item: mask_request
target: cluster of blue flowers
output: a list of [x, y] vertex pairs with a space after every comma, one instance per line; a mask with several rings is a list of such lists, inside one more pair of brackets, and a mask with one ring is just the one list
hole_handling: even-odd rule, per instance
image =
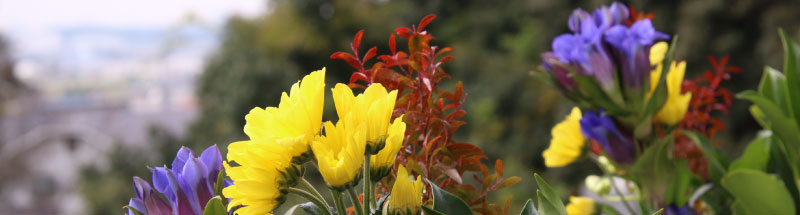
[[[631, 164], [635, 159], [635, 148], [633, 144], [633, 132], [629, 129], [619, 128], [618, 123], [630, 128], [634, 123], [618, 122], [601, 110], [613, 107], [621, 107], [633, 112], [643, 109], [647, 94], [650, 89], [650, 74], [653, 67], [650, 61], [650, 49], [656, 41], [669, 39], [668, 35], [655, 30], [650, 19], [643, 19], [633, 22], [630, 26], [626, 23], [629, 19], [629, 11], [625, 5], [615, 2], [610, 5], [595, 9], [593, 13], [577, 8], [568, 19], [568, 26], [571, 32], [560, 35], [553, 40], [552, 52], [542, 53], [543, 67], [550, 72], [556, 84], [567, 97], [588, 108], [580, 122], [582, 135], [600, 144], [605, 152], [615, 161], [622, 164]], [[587, 93], [584, 86], [574, 78], [578, 75], [586, 77], [599, 86], [598, 92]]]
[[568, 71], [575, 71], [581, 74], [594, 77], [607, 93], [616, 93], [617, 68], [619, 70], [625, 87], [635, 89], [641, 89], [643, 84], [648, 81], [651, 65], [649, 61], [649, 49], [655, 41], [668, 39], [669, 36], [655, 30], [649, 18], [637, 21], [630, 26], [624, 24], [630, 15], [625, 5], [616, 2], [608, 6], [598, 8], [591, 14], [581, 9], [576, 9], [569, 18], [568, 25], [572, 33], [563, 34], [554, 39], [552, 46], [553, 52], [549, 52], [542, 55], [544, 66], [555, 74], [564, 88], [570, 90], [574, 89], [574, 82], [568, 78]]
[[[165, 167], [159, 167], [151, 168], [153, 183], [152, 188], [147, 181], [136, 176], [133, 177], [133, 183], [136, 196], [129, 201], [129, 205], [134, 209], [143, 214], [201, 214], [207, 203], [214, 195], [214, 191], [219, 173], [222, 168], [222, 159], [219, 149], [214, 145], [204, 150], [199, 157], [189, 148], [183, 147], [179, 150], [172, 164], [172, 169]], [[231, 182], [225, 181], [226, 187]], [[129, 215], [136, 214], [129, 210]], [[166, 197], [167, 202], [160, 196]]]

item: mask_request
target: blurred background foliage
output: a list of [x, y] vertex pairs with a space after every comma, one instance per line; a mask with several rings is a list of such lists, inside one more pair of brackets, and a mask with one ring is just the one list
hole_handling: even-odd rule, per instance
[[[197, 151], [216, 143], [224, 150], [228, 143], [246, 138], [242, 130], [245, 115], [251, 108], [277, 105], [280, 94], [303, 75], [323, 67], [328, 67], [327, 82], [329, 88], [338, 82], [346, 82], [353, 70], [342, 61], [332, 60], [328, 57], [336, 51], [349, 50], [349, 43], [357, 30], [366, 29], [362, 47], [378, 46], [379, 54], [388, 52], [386, 37], [397, 27], [409, 26], [429, 13], [439, 16], [427, 29], [437, 36], [433, 44], [453, 47], [455, 59], [444, 67], [455, 79], [445, 82], [445, 89], [451, 89], [459, 79], [463, 82], [468, 96], [465, 107], [467, 125], [455, 136], [458, 140], [475, 144], [485, 149], [490, 161], [501, 157], [506, 165], [506, 176], [520, 175], [525, 179], [513, 189], [506, 189], [495, 193], [492, 202], [500, 202], [510, 195], [514, 197], [511, 211], [518, 211], [524, 200], [532, 196], [535, 188], [532, 178], [534, 172], [541, 174], [565, 196], [576, 192], [586, 175], [600, 171], [589, 162], [580, 162], [564, 168], [546, 169], [540, 154], [549, 144], [551, 127], [565, 116], [572, 104], [552, 89], [533, 79], [530, 74], [540, 63], [539, 54], [550, 49], [550, 43], [554, 37], [567, 31], [566, 20], [574, 8], [592, 9], [611, 1], [570, 1], [514, 0], [501, 2], [477, 0], [426, 0], [404, 1], [380, 0], [346, 0], [332, 1], [310, 0], [275, 0], [266, 2], [269, 11], [259, 18], [249, 19], [234, 17], [229, 20], [221, 42], [216, 53], [208, 57], [205, 70], [198, 81], [197, 92], [200, 108], [198, 117], [185, 137], [176, 137], [153, 130], [151, 140], [159, 156], [140, 156], [148, 153], [120, 149], [111, 154], [113, 174], [100, 174], [86, 170], [84, 188], [94, 214], [118, 214], [133, 192], [129, 182], [133, 175], [151, 178], [144, 167], [169, 163], [179, 145], [189, 146]], [[725, 86], [734, 92], [755, 88], [764, 65], [781, 68], [782, 56], [777, 29], [781, 26], [797, 39], [800, 25], [800, 1], [744, 0], [735, 1], [712, 0], [708, 1], [643, 1], [623, 2], [643, 11], [655, 13], [654, 25], [662, 32], [679, 36], [677, 57], [688, 62], [687, 77], [694, 77], [711, 68], [706, 55], [731, 55], [731, 65], [740, 66], [745, 72], [732, 78]], [[735, 100], [730, 116], [725, 118], [728, 129], [716, 137], [724, 142], [725, 151], [737, 156], [741, 151], [741, 144], [749, 141], [758, 129], [746, 110], [749, 103]], [[335, 115], [331, 97], [327, 95], [326, 116]]]

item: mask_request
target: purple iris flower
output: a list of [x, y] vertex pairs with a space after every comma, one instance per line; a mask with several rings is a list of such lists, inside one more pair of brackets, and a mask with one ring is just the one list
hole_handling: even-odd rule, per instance
[[618, 24], [613, 26], [604, 32], [604, 40], [613, 47], [620, 60], [620, 66], [625, 85], [634, 89], [638, 89], [649, 79], [649, 75], [651, 71], [651, 65], [649, 61], [649, 49], [656, 40], [669, 39], [668, 35], [655, 31], [649, 18], [638, 21], [629, 27]]
[[[201, 214], [206, 204], [214, 195], [214, 189], [218, 175], [222, 167], [222, 158], [219, 149], [215, 145], [207, 148], [198, 158], [191, 149], [183, 147], [179, 150], [172, 164], [172, 169], [165, 167], [156, 167], [150, 169], [153, 175], [153, 191], [147, 181], [134, 176], [134, 185], [137, 196], [129, 201], [130, 206], [145, 214], [173, 214], [177, 215], [190, 214]], [[155, 191], [165, 196], [167, 201], [163, 200]], [[129, 215], [134, 214], [130, 210]]]
[[624, 5], [620, 3], [615, 3], [608, 7], [598, 8], [592, 15], [581, 9], [577, 9], [573, 12], [568, 21], [568, 26], [575, 34], [563, 34], [554, 39], [552, 46], [554, 55], [565, 64], [577, 65], [579, 73], [586, 75], [594, 76], [598, 82], [604, 89], [610, 93], [614, 92], [615, 85], [615, 73], [616, 69], [611, 55], [602, 39], [605, 31], [614, 24], [622, 23], [628, 16], [628, 12]]
[[686, 205], [682, 207], [678, 207], [674, 204], [671, 204], [666, 208], [665, 213], [667, 215], [693, 215], [697, 214], [695, 210], [690, 207], [688, 203]]
[[623, 164], [629, 164], [634, 161], [635, 151], [630, 135], [627, 135], [621, 132], [615, 125], [613, 120], [601, 110], [598, 114], [592, 111], [586, 111], [579, 123], [580, 123], [581, 131], [584, 136], [599, 143], [610, 157], [617, 162]]

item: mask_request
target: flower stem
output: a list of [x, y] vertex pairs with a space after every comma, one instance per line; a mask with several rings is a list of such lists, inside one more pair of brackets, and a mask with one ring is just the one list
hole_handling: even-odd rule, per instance
[[286, 190], [290, 193], [292, 193], [298, 195], [305, 198], [324, 210], [326, 214], [332, 214], [327, 204], [323, 203], [323, 201], [317, 198], [312, 194], [308, 192], [297, 188], [291, 187]]
[[631, 214], [636, 214], [634, 210], [629, 204], [626, 200], [623, 193], [617, 188], [616, 183], [613, 177], [611, 176], [607, 176], [610, 182], [610, 184], [613, 190], [616, 192], [623, 204], [626, 208]]
[[343, 198], [341, 193], [333, 189], [330, 189], [332, 195], [334, 200], [335, 206], [339, 215], [347, 215], [346, 210], [344, 205]]
[[372, 205], [372, 201], [371, 199], [375, 196], [371, 193], [375, 190], [371, 190], [370, 169], [370, 161], [371, 157], [370, 154], [366, 154], [365, 157], [363, 171], [364, 176], [363, 179], [363, 194], [364, 206], [363, 208], [364, 214], [368, 215], [371, 214], [370, 206]]
[[319, 191], [312, 186], [305, 178], [301, 178], [300, 183], [303, 187], [310, 191], [310, 193], [320, 200], [326, 205], [328, 205], [328, 204], [324, 198], [319, 192]]
[[360, 202], [356, 193], [352, 187], [348, 189], [348, 192], [350, 196], [352, 202], [357, 215], [363, 215], [362, 206], [361, 202]]

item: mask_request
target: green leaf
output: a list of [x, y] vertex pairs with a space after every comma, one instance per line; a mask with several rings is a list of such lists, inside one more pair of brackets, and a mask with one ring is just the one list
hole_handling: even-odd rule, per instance
[[315, 204], [311, 202], [306, 202], [295, 206], [298, 206], [303, 210], [309, 214], [314, 215], [324, 214], [322, 209], [320, 208]]
[[127, 205], [122, 207], [124, 208], [122, 209], [126, 209], [131, 211], [135, 215], [144, 215], [144, 214], [131, 206]]
[[787, 85], [786, 78], [782, 73], [768, 66], [766, 66], [763, 73], [762, 78], [759, 84], [759, 93], [763, 96], [769, 99], [775, 103], [786, 113], [791, 113], [791, 105], [789, 101], [788, 92], [789, 90]]
[[678, 206], [682, 206], [686, 204], [690, 196], [686, 193], [689, 187], [692, 174], [687, 165], [687, 160], [681, 159], [676, 162], [674, 162], [675, 174], [669, 187], [667, 191], [667, 203], [673, 203]]
[[532, 199], [528, 199], [524, 205], [520, 213], [520, 215], [539, 215], [539, 214], [535, 205], [534, 204]]
[[[214, 195], [220, 196], [223, 197], [222, 190], [225, 186], [224, 184], [225, 170], [223, 167], [219, 172], [217, 178], [216, 183], [214, 189]], [[224, 205], [227, 205], [227, 198], [221, 198]]]
[[[769, 120], [771, 124], [771, 128], [780, 139], [785, 143], [800, 143], [800, 129], [798, 129], [798, 125], [787, 115], [780, 110], [782, 109], [770, 100], [751, 90], [747, 90], [736, 95], [741, 99], [746, 99], [756, 104]], [[791, 144], [792, 148], [788, 148], [792, 154], [796, 154], [797, 150], [795, 145]]]
[[765, 129], [769, 129], [771, 126], [768, 119], [762, 110], [755, 105], [751, 105], [749, 109], [750, 113], [754, 120]]
[[749, 169], [738, 169], [727, 174], [721, 181], [722, 186], [731, 193], [744, 211], [748, 214], [795, 214], [794, 203], [791, 196], [784, 185], [781, 181], [763, 172]]
[[432, 188], [432, 192], [434, 200], [433, 203], [433, 209], [439, 212], [446, 214], [465, 214], [467, 215], [472, 214], [472, 211], [468, 205], [460, 198], [442, 189], [435, 184], [430, 181], [426, 179], [426, 180]]
[[608, 113], [612, 115], [622, 116], [626, 115], [630, 115], [630, 111], [626, 110], [612, 100], [599, 85], [593, 77], [583, 75], [573, 72], [569, 75], [576, 81], [577, 90], [581, 97], [580, 99], [586, 100], [590, 104], [596, 107], [592, 108], [602, 108]]
[[[781, 29], [779, 29], [785, 54], [784, 63], [784, 75], [786, 76], [789, 100], [792, 108], [791, 114], [788, 116], [800, 117], [800, 56], [797, 55], [798, 46], [795, 42], [791, 40], [789, 35]], [[799, 124], [800, 122], [794, 121]]]
[[728, 170], [733, 171], [739, 169], [750, 169], [762, 171], [766, 171], [767, 166], [770, 158], [770, 149], [772, 133], [769, 130], [760, 132], [756, 139], [750, 142], [745, 151], [740, 158], [732, 162]]
[[674, 166], [667, 156], [669, 147], [671, 142], [662, 139], [649, 146], [635, 162], [630, 172], [632, 177], [641, 182], [644, 193], [653, 197], [655, 201], [666, 201], [667, 191], [673, 177], [675, 169]]
[[211, 198], [207, 204], [203, 212], [203, 215], [226, 215], [228, 214], [226, 208], [223, 204], [220, 196], [216, 196], [212, 198]]
[[431, 208], [426, 206], [422, 206], [422, 210], [426, 213], [424, 214], [439, 215], [447, 215], [443, 213], [435, 210]]
[[685, 130], [681, 133], [690, 139], [700, 148], [709, 164], [709, 174], [714, 182], [718, 182], [721, 178], [726, 172], [726, 166], [728, 166], [728, 159], [721, 154], [718, 149], [714, 147], [710, 141], [704, 136], [693, 132]]
[[553, 215], [566, 215], [566, 212], [562, 212], [557, 209], [545, 196], [542, 191], [543, 190], [537, 190], [538, 208], [540, 214]]
[[539, 189], [537, 192], [539, 202], [538, 206], [541, 214], [566, 214], [566, 210], [561, 199], [558, 195], [545, 181], [542, 177], [537, 174], [534, 174], [535, 179]]
[[665, 208], [662, 208], [652, 214], [653, 215], [659, 215], [663, 213], [664, 209]]
[[796, 211], [800, 211], [800, 189], [798, 186], [796, 179], [800, 177], [798, 174], [797, 165], [793, 163], [787, 158], [784, 150], [780, 149], [781, 142], [778, 138], [773, 138], [772, 143], [770, 149], [770, 156], [769, 169], [777, 174], [783, 181], [788, 188], [796, 188], [794, 189], [788, 189], [794, 198]]

